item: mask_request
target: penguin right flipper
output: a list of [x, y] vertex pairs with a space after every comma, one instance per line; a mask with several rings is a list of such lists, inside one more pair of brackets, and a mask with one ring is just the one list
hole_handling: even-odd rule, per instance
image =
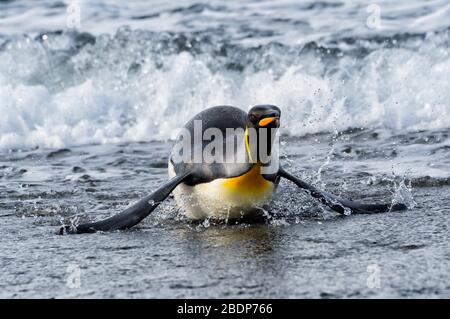
[[378, 213], [393, 211], [407, 210], [407, 206], [401, 203], [393, 204], [364, 204], [341, 198], [327, 192], [319, 190], [313, 186], [308, 184], [296, 177], [292, 175], [280, 167], [278, 172], [278, 176], [285, 178], [291, 181], [301, 188], [307, 191], [310, 195], [319, 200], [333, 210], [341, 214], [345, 214], [347, 209], [348, 209], [353, 213], [365, 214]]
[[145, 218], [181, 183], [187, 179], [190, 175], [190, 173], [186, 173], [186, 174], [174, 177], [151, 194], [143, 198], [137, 203], [118, 214], [104, 220], [83, 224], [76, 226], [62, 226], [59, 233], [62, 234], [66, 233], [74, 234], [89, 233], [93, 233], [97, 231], [110, 231], [131, 228]]

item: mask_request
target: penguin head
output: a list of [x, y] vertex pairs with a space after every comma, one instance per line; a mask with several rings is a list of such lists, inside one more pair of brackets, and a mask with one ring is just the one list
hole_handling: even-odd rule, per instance
[[247, 116], [246, 131], [246, 145], [248, 154], [251, 161], [264, 163], [267, 162], [267, 157], [270, 157], [274, 140], [277, 130], [280, 126], [280, 119], [281, 111], [276, 105], [256, 105], [250, 109]]
[[279, 128], [281, 111], [277, 106], [273, 105], [256, 105], [251, 108], [248, 113], [247, 120], [247, 127], [252, 127], [257, 129], [262, 127], [267, 128], [275, 128], [275, 129]]

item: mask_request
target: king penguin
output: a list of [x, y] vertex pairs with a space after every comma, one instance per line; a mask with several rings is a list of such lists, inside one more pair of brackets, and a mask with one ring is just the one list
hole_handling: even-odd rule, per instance
[[275, 105], [256, 105], [250, 109], [248, 113], [239, 108], [231, 106], [217, 106], [209, 108], [197, 114], [185, 124], [175, 142], [169, 157], [168, 168], [169, 180], [155, 191], [124, 211], [104, 220], [78, 225], [62, 226], [59, 233], [90, 233], [98, 231], [107, 231], [131, 228], [146, 217], [173, 192], [176, 201], [187, 218], [194, 220], [201, 220], [207, 218], [230, 221], [259, 217], [269, 204], [281, 178], [287, 179], [339, 214], [358, 213], [377, 213], [407, 209], [404, 204], [364, 204], [338, 197], [328, 192], [320, 190], [292, 175], [279, 165], [276, 143], [277, 130], [280, 126], [281, 110]]
[[[194, 117], [183, 127], [190, 137], [192, 147], [187, 146], [189, 156], [177, 157], [177, 153], [186, 137], [181, 133], [171, 153], [168, 166], [170, 179], [188, 172], [194, 172], [195, 178], [188, 179], [177, 187], [174, 191], [175, 199], [187, 217], [194, 220], [209, 218], [216, 220], [221, 220], [258, 219], [264, 210], [263, 206], [267, 205], [270, 201], [279, 179], [269, 174], [262, 174], [264, 166], [268, 170], [272, 154], [272, 150], [276, 132], [279, 127], [281, 111], [278, 107], [271, 105], [259, 105], [254, 107], [247, 113], [238, 108], [230, 106], [218, 106], [207, 109]], [[206, 134], [207, 138], [200, 143], [191, 138], [195, 135], [196, 123], [200, 123], [197, 127], [203, 135], [213, 129], [216, 135]], [[214, 160], [207, 163], [207, 147], [217, 138]], [[202, 161], [195, 161], [196, 155], [199, 159], [203, 157]], [[263, 162], [264, 154], [268, 158]]]

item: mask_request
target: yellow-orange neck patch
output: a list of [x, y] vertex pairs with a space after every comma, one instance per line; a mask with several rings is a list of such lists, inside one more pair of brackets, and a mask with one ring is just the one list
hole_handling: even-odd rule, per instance
[[250, 148], [249, 143], [248, 128], [246, 128], [244, 137], [245, 139], [245, 144], [247, 152], [248, 155], [251, 163], [253, 163], [254, 162], [252, 157]]
[[265, 191], [271, 186], [270, 182], [263, 178], [260, 172], [261, 166], [258, 164], [253, 166], [251, 170], [244, 174], [240, 176], [232, 178], [227, 179], [223, 182], [223, 186], [224, 186], [229, 190], [240, 192], [248, 194], [249, 193], [257, 194]]

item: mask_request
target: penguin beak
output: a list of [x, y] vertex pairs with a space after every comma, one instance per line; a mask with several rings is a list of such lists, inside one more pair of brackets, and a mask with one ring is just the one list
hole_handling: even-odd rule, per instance
[[272, 123], [273, 122], [278, 120], [278, 117], [266, 117], [268, 118], [264, 118], [259, 121], [258, 124], [260, 127], [264, 127]]

